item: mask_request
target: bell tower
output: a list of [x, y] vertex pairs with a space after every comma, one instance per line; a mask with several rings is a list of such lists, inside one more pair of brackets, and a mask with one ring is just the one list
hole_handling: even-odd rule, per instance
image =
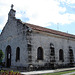
[[12, 17], [16, 17], [15, 16], [16, 11], [13, 9], [14, 5], [12, 3], [11, 8], [8, 14], [8, 18]]

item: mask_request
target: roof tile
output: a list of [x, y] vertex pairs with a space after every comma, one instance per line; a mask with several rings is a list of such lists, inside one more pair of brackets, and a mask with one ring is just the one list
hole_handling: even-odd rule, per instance
[[36, 30], [44, 32], [50, 33], [63, 36], [73, 38], [75, 38], [75, 35], [70, 34], [63, 32], [50, 29], [39, 26], [34, 25], [32, 24], [26, 23], [28, 26], [34, 30]]

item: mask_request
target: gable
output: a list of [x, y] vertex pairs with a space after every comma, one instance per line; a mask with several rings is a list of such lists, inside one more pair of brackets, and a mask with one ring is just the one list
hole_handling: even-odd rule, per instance
[[2, 37], [2, 39], [7, 39], [9, 37], [15, 37], [21, 35], [22, 36], [23, 35], [24, 37], [27, 27], [26, 29], [26, 25], [22, 23], [19, 19], [14, 18], [10, 18], [12, 19], [8, 20], [6, 24], [1, 33], [1, 36], [0, 37]]

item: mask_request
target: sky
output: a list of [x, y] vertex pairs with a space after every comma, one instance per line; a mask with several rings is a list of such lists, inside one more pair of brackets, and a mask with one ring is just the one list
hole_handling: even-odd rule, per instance
[[48, 28], [55, 30], [56, 30], [68, 33], [73, 34], [75, 35], [75, 0], [0, 0], [0, 32], [1, 32], [6, 23], [8, 19], [8, 14], [11, 8], [11, 4], [15, 5], [14, 6], [14, 8], [12, 9], [16, 10], [16, 18], [20, 19], [24, 22], [30, 23], [36, 25], [37, 25]]

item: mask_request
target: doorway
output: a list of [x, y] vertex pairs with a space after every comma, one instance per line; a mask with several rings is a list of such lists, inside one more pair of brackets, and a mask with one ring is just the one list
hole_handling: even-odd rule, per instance
[[9, 67], [11, 66], [11, 46], [8, 45], [6, 49], [6, 66]]

